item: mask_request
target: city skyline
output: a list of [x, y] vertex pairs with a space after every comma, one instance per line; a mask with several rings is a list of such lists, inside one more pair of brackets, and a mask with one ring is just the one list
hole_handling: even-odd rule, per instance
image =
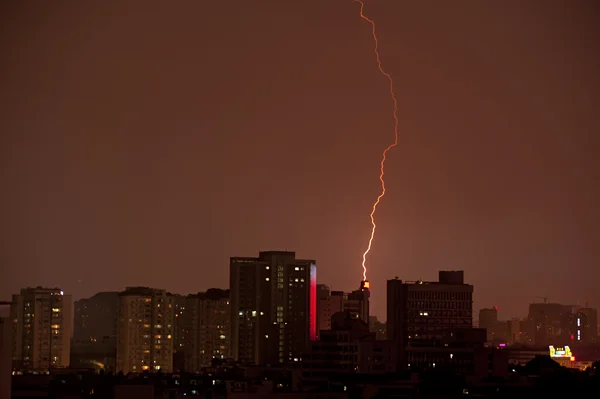
[[[240, 15], [232, 15], [229, 4], [203, 4], [165, 10], [150, 3], [145, 7], [78, 4], [68, 9], [12, 4], [3, 8], [0, 41], [10, 62], [3, 63], [0, 120], [0, 183], [4, 189], [0, 202], [0, 263], [10, 271], [0, 284], [3, 300], [27, 286], [59, 286], [76, 299], [139, 284], [183, 293], [227, 286], [229, 257], [273, 249], [296, 250], [298, 257], [318, 260], [318, 282], [345, 291], [355, 289], [362, 276], [361, 255], [370, 232], [368, 213], [379, 188], [377, 177], [382, 146], [389, 142], [393, 123], [386, 83], [374, 64], [369, 26], [357, 16], [357, 4], [350, 1], [306, 1], [301, 8], [296, 3], [239, 2]], [[464, 270], [468, 282], [476, 287], [474, 310], [498, 305], [503, 318], [525, 316], [526, 305], [547, 296], [551, 302], [599, 306], [600, 295], [593, 285], [600, 277], [599, 191], [596, 162], [600, 81], [595, 5], [533, 1], [526, 4], [478, 4], [428, 5], [381, 1], [367, 3], [369, 17], [377, 21], [381, 55], [397, 86], [401, 141], [386, 163], [387, 194], [378, 211], [378, 233], [369, 257], [372, 313], [385, 318], [385, 281], [397, 275], [404, 280], [434, 280], [438, 270]]]

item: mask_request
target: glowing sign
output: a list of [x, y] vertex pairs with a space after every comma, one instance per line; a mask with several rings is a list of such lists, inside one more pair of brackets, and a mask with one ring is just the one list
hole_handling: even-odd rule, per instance
[[573, 358], [573, 355], [569, 346], [565, 346], [564, 348], [556, 348], [553, 346], [549, 346], [550, 356], [550, 357], [557, 358]]
[[316, 340], [317, 330], [317, 279], [316, 272], [317, 272], [315, 264], [310, 264], [310, 284], [309, 307], [309, 336], [310, 340]]

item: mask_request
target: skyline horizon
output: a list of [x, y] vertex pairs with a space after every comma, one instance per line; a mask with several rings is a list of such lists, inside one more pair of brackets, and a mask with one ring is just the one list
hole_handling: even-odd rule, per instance
[[[100, 293], [119, 293], [124, 292], [127, 288], [142, 287], [165, 290], [169, 294], [187, 296], [205, 292], [211, 289], [230, 290], [229, 285], [207, 287], [201, 290], [193, 290], [186, 292], [171, 290], [167, 287], [155, 286], [144, 284], [129, 284], [123, 285], [121, 289], [116, 289], [100, 290], [93, 293], [75, 295], [60, 285], [49, 285], [27, 285], [18, 289], [35, 288], [40, 287], [52, 289], [60, 289], [72, 297], [73, 302], [88, 299]], [[499, 321], [521, 320], [527, 318], [530, 305], [539, 303], [556, 304], [563, 306], [570, 306], [586, 308], [599, 309], [593, 306], [589, 306], [588, 300], [585, 299], [586, 304], [582, 305], [579, 301], [577, 303], [569, 302], [565, 302], [543, 301], [551, 298], [539, 297], [535, 297], [533, 301], [527, 303], [525, 307], [524, 313], [517, 315], [511, 315], [505, 318], [500, 317], [502, 306], [497, 304], [482, 306], [477, 306], [477, 300], [473, 300], [473, 322], [478, 321], [479, 311], [483, 309], [488, 309], [497, 308]], [[317, 268], [317, 286], [322, 285], [327, 286], [330, 292], [335, 291], [341, 291], [345, 293], [349, 293], [361, 287], [360, 281], [357, 288], [348, 289], [337, 289], [331, 285], [318, 280], [319, 272], [319, 267], [318, 260], [310, 257], [301, 257], [296, 260], [309, 260], [314, 261]], [[399, 276], [395, 276], [386, 280], [388, 281], [397, 279], [409, 284], [416, 283], [421, 281], [425, 283], [438, 283], [437, 279], [404, 279]], [[285, 249], [272, 249], [270, 250], [259, 250], [259, 252], [286, 252], [295, 254], [298, 252]], [[375, 316], [379, 322], [387, 322], [386, 318], [385, 314], [371, 313], [370, 316]], [[464, 284], [473, 285], [474, 295], [476, 299], [477, 290], [475, 285], [468, 282], [466, 275]], [[465, 271], [458, 269], [438, 269], [438, 273], [441, 271]], [[239, 258], [255, 258], [251, 256], [232, 256], [228, 259]], [[10, 296], [18, 294], [18, 292], [13, 292]], [[373, 293], [371, 285], [368, 290]], [[9, 303], [11, 301], [3, 301]]]

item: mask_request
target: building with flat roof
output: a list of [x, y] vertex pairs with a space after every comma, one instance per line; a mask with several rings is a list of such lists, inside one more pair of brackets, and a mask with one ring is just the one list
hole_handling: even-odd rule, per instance
[[253, 364], [275, 364], [297, 361], [307, 349], [311, 340], [316, 340], [317, 318], [317, 302], [316, 261], [297, 259], [294, 252], [280, 251], [259, 252], [259, 257], [231, 257], [230, 264], [231, 353], [235, 361]]
[[19, 370], [44, 370], [70, 367], [70, 350], [72, 319], [72, 300], [71, 295], [66, 295], [60, 288], [50, 288], [37, 287], [22, 289], [20, 293], [12, 296], [11, 317], [13, 321], [13, 347], [12, 352], [13, 368]]
[[387, 285], [387, 335], [389, 339], [394, 341], [398, 355], [398, 370], [407, 369], [409, 363], [407, 355], [410, 348], [445, 338], [447, 330], [466, 329], [471, 329], [473, 325], [472, 305], [473, 301], [473, 286], [464, 283], [464, 273], [460, 271], [439, 271], [439, 281], [435, 282], [416, 281], [412, 282], [404, 282], [398, 279], [388, 280]]
[[173, 296], [162, 289], [156, 289], [145, 287], [129, 287], [119, 294], [119, 317], [117, 327], [117, 351], [116, 370], [123, 373], [154, 372], [161, 370], [168, 373], [173, 371], [173, 341], [174, 315]]

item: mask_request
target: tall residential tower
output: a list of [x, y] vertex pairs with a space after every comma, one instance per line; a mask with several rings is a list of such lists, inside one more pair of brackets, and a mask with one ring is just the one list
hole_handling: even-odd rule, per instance
[[231, 330], [232, 354], [234, 360], [256, 364], [272, 364], [298, 361], [309, 346], [310, 340], [316, 339], [317, 311], [316, 261], [296, 259], [294, 252], [270, 251], [260, 253], [258, 258], [236, 257], [230, 259]]
[[70, 366], [70, 348], [72, 309], [72, 300], [71, 295], [66, 295], [58, 288], [49, 288], [37, 287], [21, 289], [21, 294], [13, 295], [11, 307], [11, 318], [13, 322], [13, 368], [27, 370], [45, 370], [53, 368], [64, 368]]
[[129, 287], [119, 295], [119, 317], [117, 327], [117, 370], [126, 373], [148, 371], [153, 372], [161, 370], [165, 372], [172, 372], [173, 354], [173, 335], [174, 315], [173, 296], [164, 290], [144, 287]]

